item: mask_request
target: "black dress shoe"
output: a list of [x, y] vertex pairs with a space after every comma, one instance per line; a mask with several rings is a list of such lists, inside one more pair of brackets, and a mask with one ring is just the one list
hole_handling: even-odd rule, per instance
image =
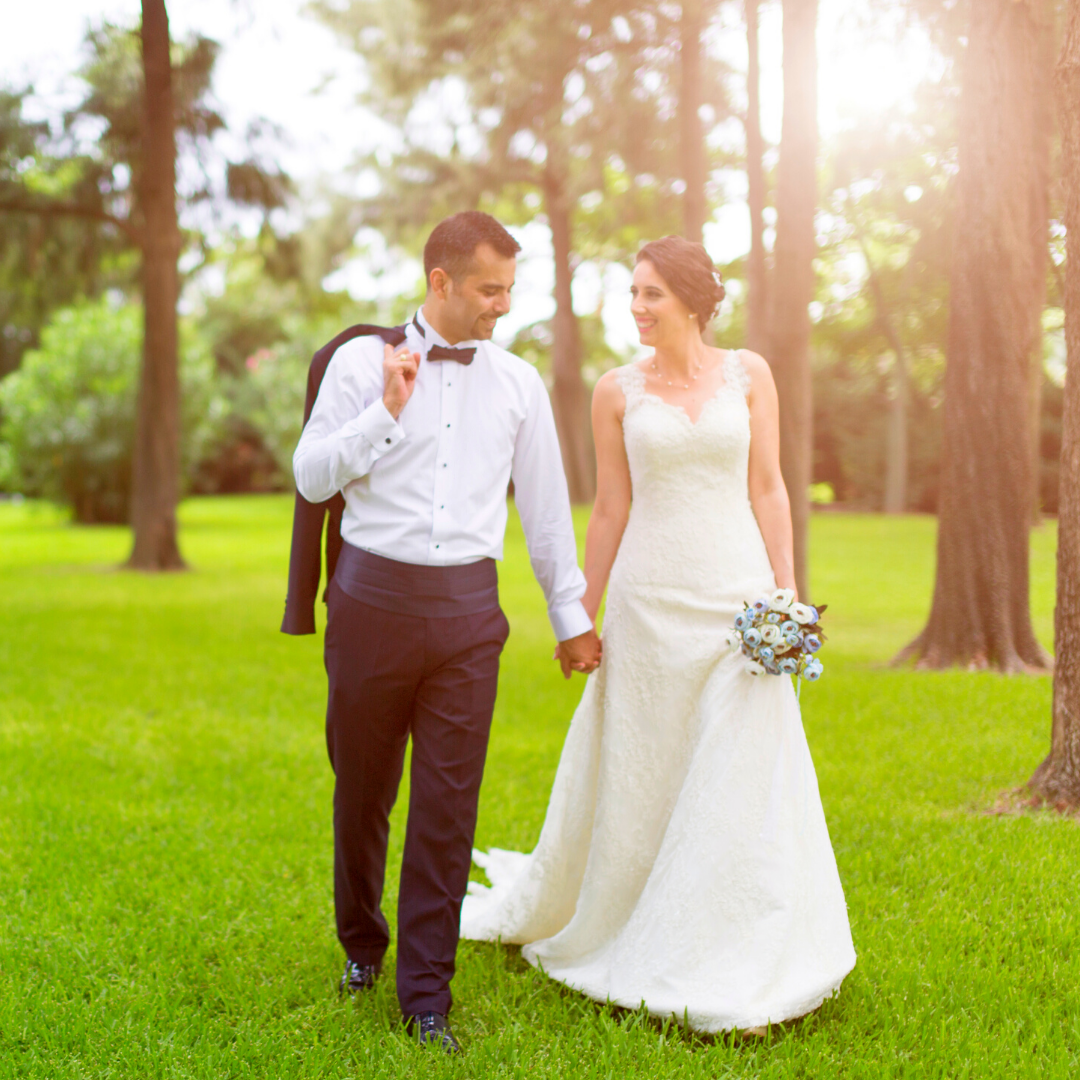
[[373, 988], [380, 969], [377, 965], [361, 965], [347, 959], [345, 963], [345, 968], [339, 984], [339, 994], [347, 993], [351, 995]]
[[461, 1049], [454, 1036], [444, 1015], [434, 1012], [424, 1012], [408, 1018], [406, 1029], [417, 1038], [419, 1045], [439, 1049], [448, 1054], [461, 1054]]

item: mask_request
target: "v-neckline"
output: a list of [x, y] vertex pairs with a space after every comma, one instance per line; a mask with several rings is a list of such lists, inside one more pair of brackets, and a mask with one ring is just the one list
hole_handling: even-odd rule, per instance
[[[702, 404], [696, 420], [692, 419], [684, 406], [668, 401], [658, 394], [648, 390], [642, 386], [640, 392], [643, 396], [651, 399], [673, 410], [682, 416], [692, 428], [697, 428], [708, 407], [719, 399], [721, 392], [730, 387], [727, 370], [732, 350], [728, 350], [721, 364], [723, 379], [716, 389]], [[635, 367], [640, 374], [644, 384], [645, 370], [635, 363]]]

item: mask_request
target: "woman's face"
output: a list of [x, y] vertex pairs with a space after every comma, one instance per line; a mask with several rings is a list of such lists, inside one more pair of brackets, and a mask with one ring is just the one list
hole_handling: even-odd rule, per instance
[[633, 276], [631, 312], [635, 319], [641, 344], [656, 347], [683, 341], [691, 330], [697, 332], [696, 319], [692, 319], [692, 313], [682, 301], [678, 299], [650, 261], [644, 259], [636, 264]]

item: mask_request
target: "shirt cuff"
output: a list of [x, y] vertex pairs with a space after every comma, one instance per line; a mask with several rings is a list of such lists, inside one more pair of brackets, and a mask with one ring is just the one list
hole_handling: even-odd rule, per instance
[[388, 411], [383, 401], [380, 397], [359, 415], [351, 426], [354, 434], [359, 434], [365, 437], [377, 454], [386, 453], [405, 437], [405, 433], [401, 426]]
[[549, 610], [549, 618], [557, 640], [561, 642], [588, 632], [594, 629], [593, 624], [580, 601], [574, 602]]

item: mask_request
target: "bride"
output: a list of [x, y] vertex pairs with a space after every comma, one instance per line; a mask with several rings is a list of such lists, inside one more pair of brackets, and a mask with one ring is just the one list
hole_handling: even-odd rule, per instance
[[652, 357], [605, 374], [593, 395], [593, 421], [598, 467], [598, 495], [587, 532], [585, 606], [594, 621], [608, 585], [602, 664], [589, 679], [568, 731], [540, 839], [532, 854], [495, 850], [473, 855], [492, 886], [471, 885], [462, 910], [462, 937], [522, 944], [524, 958], [555, 979], [593, 998], [674, 1018], [701, 1032], [756, 1028], [806, 1014], [835, 992], [856, 963], [845, 904], [794, 691], [788, 677], [752, 676], [723, 640], [743, 602], [794, 585], [789, 501], [780, 473], [777, 398], [769, 367], [758, 354], [710, 349], [700, 334], [725, 293], [703, 246], [668, 236], [642, 247], [634, 273], [631, 308], [643, 344], [655, 348]]

